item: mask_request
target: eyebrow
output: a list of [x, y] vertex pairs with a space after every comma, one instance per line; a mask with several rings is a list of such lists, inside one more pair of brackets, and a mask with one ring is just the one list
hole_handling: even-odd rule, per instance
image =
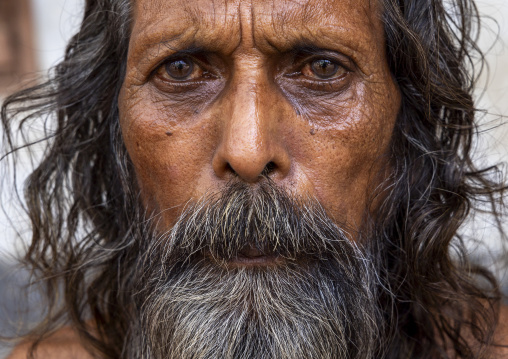
[[[198, 34], [204, 30], [199, 24], [191, 23], [187, 25], [174, 29], [168, 26], [163, 26], [164, 31], [160, 31], [160, 25], [155, 24], [151, 24], [135, 35], [131, 38], [136, 40], [133, 44], [134, 54], [135, 60], [138, 61], [144, 58], [156, 58], [163, 52], [165, 57], [177, 53], [187, 53], [192, 54], [205, 51], [214, 52], [219, 52], [231, 42], [223, 35], [224, 31], [220, 32], [217, 28], [210, 31], [206, 30], [206, 36]], [[221, 33], [224, 40], [218, 42], [214, 39], [221, 39]]]

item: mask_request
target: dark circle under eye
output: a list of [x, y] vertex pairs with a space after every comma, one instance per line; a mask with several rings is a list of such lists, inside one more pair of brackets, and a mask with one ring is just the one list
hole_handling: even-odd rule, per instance
[[339, 66], [335, 63], [330, 60], [326, 59], [318, 59], [313, 61], [312, 60], [311, 66], [312, 72], [317, 76], [324, 79], [329, 78], [333, 76], [338, 72]]
[[184, 59], [181, 59], [169, 62], [165, 66], [167, 74], [173, 78], [177, 80], [183, 80], [192, 74], [193, 68], [193, 64], [191, 61]]

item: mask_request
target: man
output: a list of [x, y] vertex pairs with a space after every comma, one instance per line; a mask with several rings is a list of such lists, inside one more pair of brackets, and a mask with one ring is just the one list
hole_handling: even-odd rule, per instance
[[55, 114], [58, 127], [48, 135], [48, 148], [26, 184], [25, 197], [34, 235], [26, 259], [47, 286], [48, 315], [11, 357], [21, 358], [32, 352], [36, 357], [173, 358], [498, 358], [507, 353], [506, 318], [496, 280], [488, 270], [471, 264], [457, 231], [477, 199], [490, 202], [496, 219], [505, 186], [490, 179], [490, 171], [475, 168], [469, 153], [475, 124], [475, 109], [471, 97], [473, 80], [465, 68], [475, 49], [472, 25], [476, 17], [472, 1], [457, 0], [445, 7], [441, 1], [402, 0], [213, 1], [87, 0], [83, 23], [49, 84], [23, 91], [6, 101], [2, 118], [10, 141], [15, 117], [28, 132], [31, 121], [45, 113]]

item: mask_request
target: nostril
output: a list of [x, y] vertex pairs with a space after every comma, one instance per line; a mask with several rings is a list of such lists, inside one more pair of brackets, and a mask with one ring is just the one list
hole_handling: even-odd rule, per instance
[[260, 174], [263, 176], [267, 176], [271, 174], [276, 168], [276, 166], [274, 162], [272, 161], [268, 163], [263, 170], [264, 171]]
[[230, 172], [236, 176], [237, 176], [237, 174], [235, 170], [233, 168], [229, 163], [226, 163], [226, 171]]
[[276, 171], [278, 167], [275, 162], [271, 161], [265, 165], [261, 172], [254, 171], [255, 173], [248, 174], [248, 171], [240, 166], [236, 167], [240, 169], [240, 172], [235, 169], [235, 167], [228, 162], [226, 162], [223, 169], [225, 173], [234, 177], [239, 177], [249, 182], [257, 182], [260, 178], [265, 177], [269, 177], [272, 173]]

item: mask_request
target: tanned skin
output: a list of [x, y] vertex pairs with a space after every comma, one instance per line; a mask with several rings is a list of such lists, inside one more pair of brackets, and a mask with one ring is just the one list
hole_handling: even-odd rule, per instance
[[[179, 213], [175, 208], [210, 191], [216, 191], [235, 176], [248, 183], [255, 183], [270, 163], [272, 181], [298, 195], [315, 197], [337, 221], [361, 228], [371, 191], [380, 181], [379, 174], [386, 170], [389, 146], [400, 103], [400, 94], [388, 68], [379, 5], [367, 0], [248, 1], [234, 0], [216, 3], [210, 0], [169, 1], [137, 0], [134, 4], [134, 20], [130, 42], [126, 75], [119, 98], [120, 123], [125, 144], [135, 169], [145, 205], [149, 210], [164, 210], [160, 226], [170, 229]], [[35, 358], [91, 358], [72, 329], [63, 329], [38, 346]], [[508, 344], [508, 311], [503, 307], [496, 342]], [[15, 349], [9, 359], [26, 358], [30, 344], [25, 344]], [[508, 349], [493, 349], [492, 358], [508, 357]], [[178, 53], [187, 50], [185, 57]]]

